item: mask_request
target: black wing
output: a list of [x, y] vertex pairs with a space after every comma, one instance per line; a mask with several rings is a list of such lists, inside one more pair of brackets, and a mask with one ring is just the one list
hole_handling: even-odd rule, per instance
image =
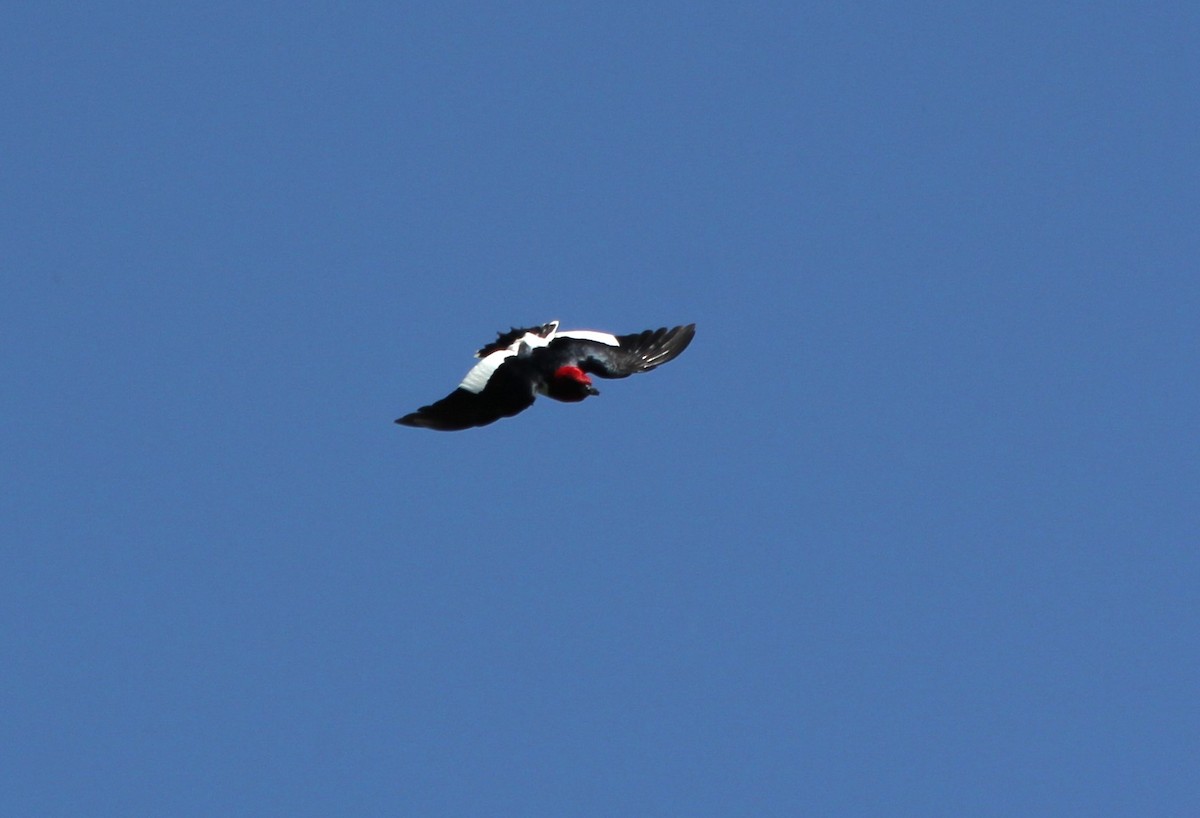
[[460, 387], [444, 398], [396, 420], [397, 424], [445, 431], [460, 430], [489, 424], [501, 418], [515, 415], [532, 405], [535, 395], [532, 383], [512, 366], [503, 363], [489, 378], [483, 390], [477, 393]]
[[550, 351], [591, 374], [610, 379], [623, 378], [633, 374], [649, 371], [674, 359], [687, 348], [695, 335], [695, 324], [670, 329], [664, 328], [616, 337], [617, 346], [590, 339], [572, 338], [566, 335], [555, 338], [548, 346]]
[[493, 352], [506, 349], [516, 341], [529, 333], [544, 337], [555, 330], [558, 325], [557, 320], [537, 327], [521, 328], [511, 328], [508, 332], [498, 333], [497, 340], [483, 347], [476, 352], [476, 357], [483, 358]]

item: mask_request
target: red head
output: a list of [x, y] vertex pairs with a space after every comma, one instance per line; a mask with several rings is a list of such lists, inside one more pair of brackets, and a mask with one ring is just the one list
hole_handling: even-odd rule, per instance
[[561, 401], [574, 402], [580, 401], [591, 395], [600, 394], [593, 386], [589, 376], [576, 366], [562, 366], [555, 371], [547, 387], [547, 396]]
[[554, 374], [554, 379], [567, 379], [575, 381], [585, 385], [591, 385], [591, 381], [587, 374], [582, 371], [578, 366], [562, 366], [557, 369]]

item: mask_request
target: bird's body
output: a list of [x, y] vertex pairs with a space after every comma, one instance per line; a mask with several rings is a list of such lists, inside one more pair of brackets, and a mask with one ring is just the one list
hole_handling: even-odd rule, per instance
[[590, 330], [558, 331], [557, 320], [538, 327], [510, 330], [475, 353], [480, 359], [450, 396], [396, 420], [398, 424], [441, 430], [459, 430], [487, 424], [517, 414], [532, 404], [539, 393], [563, 402], [577, 402], [599, 393], [592, 385], [589, 374], [605, 378], [622, 378], [652, 369], [677, 357], [694, 337], [694, 324], [621, 336]]

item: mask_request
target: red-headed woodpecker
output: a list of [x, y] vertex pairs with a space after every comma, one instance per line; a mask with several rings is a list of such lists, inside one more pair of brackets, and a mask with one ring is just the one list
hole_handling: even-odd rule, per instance
[[537, 327], [509, 330], [475, 354], [480, 360], [467, 374], [459, 386], [445, 398], [396, 420], [397, 424], [449, 431], [486, 425], [504, 417], [514, 416], [531, 405], [539, 393], [563, 402], [578, 402], [598, 393], [588, 375], [613, 379], [651, 370], [677, 357], [690, 344], [695, 332], [695, 324], [620, 336], [589, 330], [558, 331], [558, 320]]

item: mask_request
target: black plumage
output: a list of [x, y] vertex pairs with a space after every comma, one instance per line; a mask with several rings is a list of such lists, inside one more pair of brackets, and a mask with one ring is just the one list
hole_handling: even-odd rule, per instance
[[462, 384], [445, 398], [398, 419], [397, 424], [446, 431], [482, 426], [519, 413], [532, 404], [539, 393], [563, 402], [577, 402], [597, 393], [588, 375], [614, 380], [650, 370], [674, 359], [693, 341], [695, 324], [619, 336], [584, 330], [557, 332], [557, 321], [542, 326], [499, 333], [496, 341], [483, 347], [476, 355], [482, 359], [467, 375]]

